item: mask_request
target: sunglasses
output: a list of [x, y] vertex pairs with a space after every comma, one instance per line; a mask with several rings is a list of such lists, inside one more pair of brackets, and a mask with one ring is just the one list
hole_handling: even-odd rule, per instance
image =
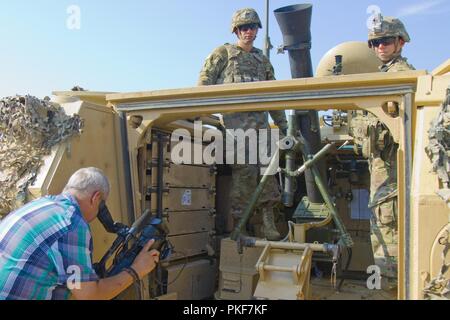
[[258, 28], [257, 24], [244, 24], [246, 25], [242, 25], [238, 27], [239, 31], [245, 32], [249, 30], [254, 30]]
[[396, 38], [397, 37], [384, 37], [382, 38], [370, 40], [370, 44], [374, 47], [377, 47], [382, 44], [383, 46], [387, 46], [392, 44], [395, 42]]

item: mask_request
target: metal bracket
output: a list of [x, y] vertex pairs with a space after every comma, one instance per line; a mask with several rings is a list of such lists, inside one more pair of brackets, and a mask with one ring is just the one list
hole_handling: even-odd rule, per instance
[[302, 42], [304, 43], [300, 43], [288, 46], [281, 45], [277, 47], [277, 54], [284, 54], [284, 51], [303, 50], [310, 50], [311, 48], [311, 42]]
[[[153, 187], [148, 187], [147, 190], [147, 195], [150, 195], [152, 193], [157, 193], [158, 189], [159, 188]], [[167, 188], [163, 188], [163, 192], [165, 193], [169, 193], [170, 191], [170, 187], [165, 187]]]

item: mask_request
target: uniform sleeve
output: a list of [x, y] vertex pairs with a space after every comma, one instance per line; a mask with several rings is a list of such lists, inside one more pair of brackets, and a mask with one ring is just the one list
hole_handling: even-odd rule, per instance
[[404, 71], [415, 70], [415, 68], [411, 65], [405, 62], [401, 62], [394, 65], [389, 71], [392, 72], [399, 72]]
[[275, 78], [275, 74], [274, 69], [270, 61], [267, 57], [263, 55], [263, 62], [265, 67], [266, 73], [266, 80], [276, 80]]
[[86, 223], [79, 223], [77, 227], [67, 233], [56, 242], [52, 249], [58, 275], [58, 283], [65, 285], [78, 280], [82, 282], [97, 281], [98, 277], [93, 268], [92, 261], [93, 242], [89, 228]]
[[215, 49], [206, 59], [200, 73], [198, 81], [198, 86], [208, 85], [212, 85], [217, 84], [217, 81], [225, 68], [227, 64], [227, 51], [224, 45]]
[[395, 63], [392, 66], [389, 70], [389, 72], [397, 72], [406, 71], [415, 70], [415, 69], [412, 65], [407, 62], [407, 59], [402, 57]]
[[288, 126], [286, 117], [285, 112], [284, 110], [278, 110], [274, 111], [269, 111], [270, 115], [274, 121], [274, 122], [278, 127], [283, 134], [286, 135]]

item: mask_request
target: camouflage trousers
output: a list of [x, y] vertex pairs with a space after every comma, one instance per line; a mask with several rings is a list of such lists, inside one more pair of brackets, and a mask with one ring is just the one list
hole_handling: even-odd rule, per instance
[[[253, 194], [257, 187], [259, 182], [258, 178], [260, 174], [260, 167], [257, 165], [232, 165], [232, 179], [230, 196], [231, 206], [231, 213], [234, 218], [241, 218]], [[269, 178], [261, 195], [255, 207], [255, 211], [265, 207], [269, 206], [271, 207], [275, 206], [280, 200], [281, 196], [275, 174]]]
[[398, 266], [397, 256], [398, 244], [397, 219], [397, 212], [396, 208], [397, 204], [397, 197], [388, 200], [372, 208], [373, 214], [371, 221], [371, 242], [374, 255], [375, 264], [380, 268], [381, 275], [386, 281], [382, 287], [391, 288], [396, 287]]
[[362, 146], [362, 155], [369, 159], [370, 181], [370, 196], [369, 207], [372, 211], [371, 224], [371, 241], [375, 263], [380, 269], [382, 277], [382, 286], [387, 289], [392, 288], [397, 284], [397, 259], [398, 243], [397, 222], [398, 218], [397, 209], [397, 153], [398, 145], [394, 143], [392, 137], [387, 129], [373, 114], [369, 113], [366, 115], [361, 111], [357, 111], [352, 119], [350, 126], [350, 133], [355, 139], [355, 144]]
[[398, 222], [396, 185], [392, 178], [396, 178], [396, 162], [392, 157], [390, 161], [385, 161], [377, 157], [370, 160], [371, 180], [371, 189], [370, 187], [371, 201], [370, 206], [372, 210], [371, 227], [371, 241], [374, 257], [375, 264], [380, 268], [382, 279], [382, 285], [383, 289], [391, 289], [396, 287], [397, 283], [398, 231], [397, 232]]

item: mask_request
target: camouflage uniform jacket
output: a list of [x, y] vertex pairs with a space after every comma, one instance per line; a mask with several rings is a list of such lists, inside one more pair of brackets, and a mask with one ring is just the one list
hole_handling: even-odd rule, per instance
[[[385, 125], [378, 121], [376, 125], [372, 127], [374, 129], [368, 132], [373, 132], [372, 136], [375, 136], [375, 140], [381, 141], [382, 139], [386, 144], [382, 149], [376, 151], [372, 150], [372, 156], [370, 160], [371, 164], [371, 170], [376, 171], [378, 157], [379, 158], [386, 163], [381, 166], [389, 171], [383, 174], [372, 172], [371, 193], [371, 202], [368, 206], [373, 207], [397, 195], [397, 174], [396, 157], [398, 145], [394, 143], [390, 134]], [[413, 70], [416, 69], [406, 61], [408, 60], [400, 55], [387, 63], [386, 63], [379, 67], [381, 72], [397, 72]], [[369, 118], [375, 118], [375, 116], [369, 114]], [[380, 178], [382, 179], [376, 179], [376, 177]]]
[[[363, 156], [369, 159], [371, 172], [371, 199], [368, 207], [373, 207], [397, 195], [396, 153], [397, 146], [394, 142], [387, 128], [373, 114], [369, 113], [366, 115], [361, 111], [357, 111], [355, 116], [352, 120], [350, 131], [357, 144], [362, 145], [363, 151]], [[414, 70], [414, 67], [408, 63], [406, 58], [399, 56], [380, 66], [380, 72], [396, 72]], [[386, 171], [383, 173], [376, 173], [377, 170]]]
[[[234, 44], [226, 44], [217, 48], [207, 57], [199, 76], [198, 85], [209, 85], [248, 82], [271, 80], [275, 80], [274, 70], [269, 60], [265, 57], [260, 49], [254, 48], [249, 52]], [[244, 130], [251, 128], [258, 129], [263, 128], [267, 128], [268, 123], [267, 116], [267, 112], [243, 112], [245, 113], [225, 114], [224, 117], [225, 127], [234, 129], [241, 128]], [[286, 117], [284, 111], [269, 111], [276, 125], [282, 130], [286, 130], [287, 126]]]
[[407, 62], [407, 58], [401, 57], [403, 56], [399, 56], [384, 64], [379, 67], [379, 68], [381, 72], [398, 72], [403, 71], [416, 70], [415, 69], [412, 65]]

